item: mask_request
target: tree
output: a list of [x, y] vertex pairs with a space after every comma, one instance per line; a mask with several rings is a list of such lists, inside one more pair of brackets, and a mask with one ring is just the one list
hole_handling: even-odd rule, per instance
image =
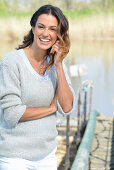
[[8, 0], [0, 0], [0, 11], [4, 11], [9, 10], [10, 6], [10, 1]]
[[106, 9], [114, 7], [114, 0], [102, 0], [103, 8]]

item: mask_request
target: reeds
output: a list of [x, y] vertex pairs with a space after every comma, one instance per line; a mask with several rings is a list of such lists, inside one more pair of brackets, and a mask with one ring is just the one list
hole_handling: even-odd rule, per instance
[[114, 39], [114, 14], [96, 14], [97, 15], [88, 16], [81, 18], [75, 18], [75, 19], [70, 21], [70, 34], [72, 38], [73, 41], [73, 39], [82, 40], [103, 40], [103, 39], [105, 40], [110, 39], [110, 40]]
[[[90, 16], [76, 17], [73, 19], [69, 19], [70, 25], [70, 34], [72, 41], [73, 39], [78, 40], [86, 40], [93, 39], [97, 40], [102, 39], [106, 40], [107, 39], [114, 39], [114, 14], [112, 13], [108, 14], [97, 14]], [[0, 30], [1, 40], [8, 40], [12, 41], [17, 40], [22, 40], [24, 35], [30, 30], [30, 27], [29, 22], [30, 18], [29, 17], [25, 17], [21, 18], [12, 17], [10, 18], [0, 18]]]
[[0, 18], [0, 25], [1, 25], [0, 29], [0, 33], [2, 41], [4, 40], [9, 41], [15, 41], [22, 40], [24, 35], [27, 33], [30, 28], [29, 23], [29, 19], [28, 17], [20, 18], [13, 17], [9, 18]]

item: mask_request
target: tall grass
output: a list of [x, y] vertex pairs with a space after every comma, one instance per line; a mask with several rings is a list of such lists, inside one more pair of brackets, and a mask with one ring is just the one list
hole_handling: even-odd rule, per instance
[[[82, 17], [82, 15], [78, 15], [72, 14], [72, 16], [67, 14], [69, 20], [70, 26], [70, 34], [71, 38], [76, 40], [91, 39], [114, 39], [114, 14], [112, 13], [97, 13], [99, 14], [89, 15], [89, 14]], [[30, 16], [25, 16], [27, 17], [1, 17], [0, 20], [0, 25], [1, 23], [0, 29], [0, 33], [2, 41], [5, 40], [22, 40], [24, 35], [30, 30], [30, 24], [29, 26]], [[72, 17], [73, 15], [73, 19]]]
[[81, 18], [78, 18], [78, 17], [73, 20], [70, 20], [70, 34], [73, 40], [74, 39], [78, 39], [76, 40], [82, 39], [80, 40], [85, 39], [96, 39], [94, 40], [99, 39], [114, 39], [114, 15], [112, 14], [97, 14], [99, 15], [94, 15]]
[[11, 17], [9, 18], [5, 18], [7, 19], [1, 18], [0, 19], [1, 26], [0, 31], [0, 33], [2, 41], [4, 40], [11, 41], [18, 40], [22, 40], [23, 36], [27, 33], [30, 28], [29, 23], [30, 18], [26, 17], [27, 18], [17, 18]]

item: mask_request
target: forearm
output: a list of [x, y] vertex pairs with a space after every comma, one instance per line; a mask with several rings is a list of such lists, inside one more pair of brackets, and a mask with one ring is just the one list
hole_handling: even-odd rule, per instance
[[73, 99], [73, 95], [70, 89], [65, 76], [63, 69], [62, 63], [59, 63], [58, 67], [57, 65], [56, 68], [57, 72], [58, 84], [58, 90], [57, 88], [58, 95], [58, 99], [61, 106], [64, 111], [64, 112], [68, 112], [72, 109]]
[[49, 107], [51, 106], [47, 107], [35, 108], [27, 108], [26, 110], [20, 119], [20, 121], [25, 121], [38, 119], [46, 116], [51, 114], [55, 112], [57, 110], [53, 107]]

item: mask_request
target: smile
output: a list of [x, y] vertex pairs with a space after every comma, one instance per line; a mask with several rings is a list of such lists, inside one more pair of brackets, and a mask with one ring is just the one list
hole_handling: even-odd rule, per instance
[[40, 37], [40, 41], [45, 42], [50, 42], [50, 40], [42, 39]]

